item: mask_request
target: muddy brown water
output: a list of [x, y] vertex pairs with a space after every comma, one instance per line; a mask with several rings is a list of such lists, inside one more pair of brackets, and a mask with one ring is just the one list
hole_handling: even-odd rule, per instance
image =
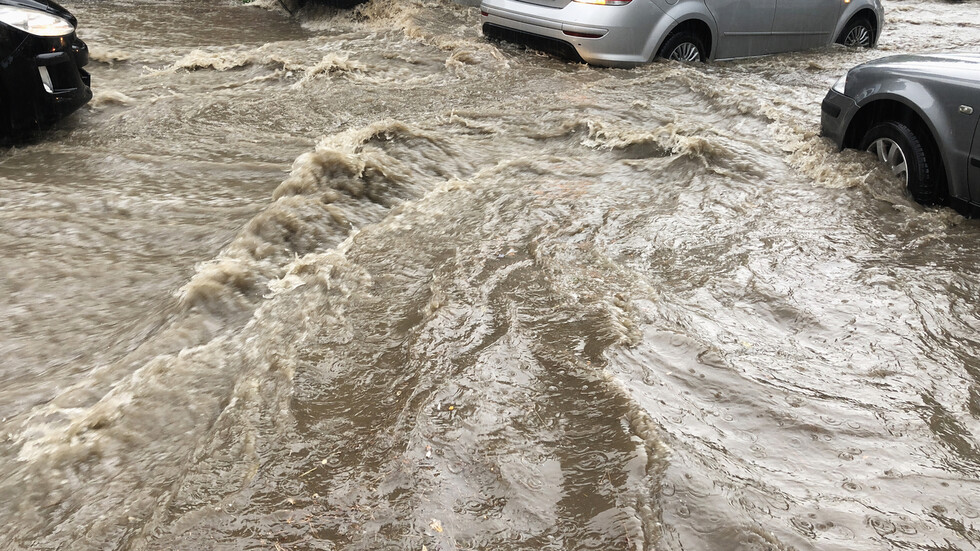
[[272, 2], [94, 0], [68, 2], [92, 51], [93, 102], [38, 140], [0, 153], [0, 549], [97, 550], [518, 549], [783, 550], [974, 549], [980, 542], [980, 399], [979, 224], [944, 208], [921, 208], [863, 153], [837, 151], [819, 135], [819, 101], [845, 69], [881, 55], [948, 48], [980, 51], [980, 4], [887, 1], [887, 26], [877, 51], [850, 51], [840, 48], [699, 66], [658, 63], [630, 70], [591, 68], [482, 39], [477, 7], [447, 2], [374, 0], [353, 11], [305, 10], [290, 19]]

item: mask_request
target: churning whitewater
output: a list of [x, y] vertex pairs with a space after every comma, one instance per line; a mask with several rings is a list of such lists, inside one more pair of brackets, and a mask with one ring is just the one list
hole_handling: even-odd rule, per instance
[[36, 141], [0, 151], [0, 535], [1, 550], [792, 550], [968, 550], [980, 545], [980, 225], [946, 208], [922, 208], [866, 153], [837, 150], [819, 134], [819, 103], [829, 86], [851, 66], [883, 55], [940, 50], [980, 51], [980, 4], [923, 0], [886, 0], [887, 23], [877, 50], [838, 48], [703, 65], [659, 62], [629, 70], [593, 68], [483, 38], [476, 5], [424, 0], [373, 0], [350, 11], [308, 6], [290, 15], [274, 0], [67, 0], [91, 49], [94, 101]]

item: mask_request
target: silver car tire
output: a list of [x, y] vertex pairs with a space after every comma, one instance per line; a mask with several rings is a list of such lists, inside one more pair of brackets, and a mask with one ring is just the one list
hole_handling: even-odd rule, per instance
[[904, 181], [909, 192], [916, 201], [926, 204], [934, 204], [940, 200], [940, 191], [936, 175], [938, 167], [932, 162], [924, 141], [909, 126], [897, 121], [887, 121], [876, 125], [869, 129], [862, 140], [861, 149], [868, 151], [889, 168], [893, 175]]
[[671, 34], [666, 38], [658, 53], [657, 57], [663, 58], [669, 60], [691, 63], [696, 62], [704, 62], [707, 57], [707, 52], [702, 40], [696, 35], [687, 31], [679, 31]]
[[874, 29], [871, 23], [865, 17], [857, 17], [850, 21], [837, 38], [836, 42], [850, 48], [871, 48], [874, 44]]

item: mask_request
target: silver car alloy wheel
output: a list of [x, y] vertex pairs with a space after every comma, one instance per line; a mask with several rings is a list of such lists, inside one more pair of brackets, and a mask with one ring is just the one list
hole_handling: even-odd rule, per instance
[[672, 60], [684, 62], [693, 62], [700, 61], [700, 52], [698, 47], [694, 43], [688, 42], [683, 42], [675, 47], [668, 57], [669, 60]]
[[904, 151], [901, 148], [896, 142], [888, 138], [880, 138], [869, 144], [868, 151], [876, 155], [877, 159], [886, 164], [895, 176], [899, 177], [904, 183], [908, 184], [908, 166]]
[[863, 25], [858, 25], [850, 30], [844, 40], [844, 45], [848, 47], [871, 47], [871, 34], [868, 28]]

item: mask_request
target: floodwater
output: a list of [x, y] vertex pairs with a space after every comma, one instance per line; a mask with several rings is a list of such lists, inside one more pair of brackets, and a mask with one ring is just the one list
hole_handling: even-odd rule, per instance
[[477, 7], [441, 0], [374, 0], [352, 11], [308, 9], [289, 17], [274, 1], [68, 0], [92, 53], [94, 101], [34, 143], [0, 151], [0, 545], [5, 550], [586, 550], [975, 549], [980, 543], [980, 224], [945, 208], [921, 208], [867, 154], [836, 149], [819, 135], [819, 101], [846, 68], [881, 55], [948, 48], [980, 51], [980, 4], [888, 0], [886, 30], [876, 51], [824, 50], [700, 66], [658, 63], [630, 70], [591, 68], [482, 39]]

